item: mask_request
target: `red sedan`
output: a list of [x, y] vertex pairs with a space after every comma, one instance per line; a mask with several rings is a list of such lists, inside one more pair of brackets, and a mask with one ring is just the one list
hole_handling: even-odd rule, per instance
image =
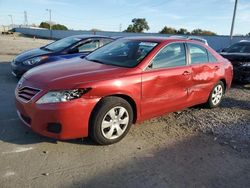
[[97, 50], [84, 58], [79, 57], [61, 62], [42, 65], [27, 72], [20, 80], [15, 91], [17, 111], [20, 119], [34, 131], [45, 136], [58, 139], [70, 139], [90, 136], [95, 141], [100, 144], [111, 144], [119, 141], [126, 135], [132, 124], [157, 116], [199, 104], [205, 103], [210, 108], [217, 107], [220, 103], [225, 92], [230, 88], [233, 74], [232, 66], [230, 62], [222, 57], [205, 44], [193, 40], [173, 38], [145, 37], [122, 38]]

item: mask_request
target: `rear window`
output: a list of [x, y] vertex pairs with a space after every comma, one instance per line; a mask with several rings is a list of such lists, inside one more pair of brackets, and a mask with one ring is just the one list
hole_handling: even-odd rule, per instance
[[217, 62], [218, 61], [217, 58], [215, 58], [213, 54], [211, 52], [207, 51], [209, 60], [209, 62]]

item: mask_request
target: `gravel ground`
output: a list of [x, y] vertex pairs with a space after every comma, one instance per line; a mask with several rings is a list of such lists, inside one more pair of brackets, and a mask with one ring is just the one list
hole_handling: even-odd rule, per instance
[[174, 113], [174, 116], [178, 119], [185, 120], [185, 122], [179, 125], [190, 128], [194, 130], [198, 130], [204, 133], [212, 134], [214, 137], [214, 139], [219, 139], [225, 144], [229, 144], [235, 148], [249, 148], [250, 138], [250, 90], [244, 88], [238, 85], [238, 86], [235, 85], [226, 95], [220, 107], [212, 110], [198, 107], [194, 108], [190, 108], [180, 112]]
[[[4, 44], [9, 46], [0, 49], [0, 86], [1, 90], [0, 101], [0, 165], [0, 187], [110, 187], [216, 187], [221, 188], [236, 187], [247, 188], [250, 184], [250, 90], [235, 84], [232, 89], [227, 93], [220, 107], [215, 109], [206, 109], [200, 106], [190, 108], [146, 121], [132, 127], [128, 135], [119, 143], [108, 146], [96, 146], [90, 139], [81, 139], [66, 141], [56, 141], [37, 135], [21, 123], [16, 114], [14, 98], [14, 89], [18, 80], [11, 75], [9, 61], [5, 60], [6, 54], [26, 50], [50, 42], [45, 40], [41, 43], [36, 40], [21, 37], [14, 40], [10, 37], [0, 36], [0, 45]], [[14, 55], [7, 55], [10, 60]]]

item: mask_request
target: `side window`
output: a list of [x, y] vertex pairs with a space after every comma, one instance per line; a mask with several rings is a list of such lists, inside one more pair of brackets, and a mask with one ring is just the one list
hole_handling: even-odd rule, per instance
[[100, 44], [99, 40], [93, 40], [95, 41], [90, 41], [83, 44], [77, 47], [79, 52], [91, 52], [98, 48], [99, 46], [99, 42]]
[[187, 46], [188, 44], [188, 46], [190, 57], [191, 62], [189, 63], [194, 64], [205, 63], [209, 62], [208, 57], [207, 50], [203, 47], [199, 45], [195, 44], [188, 43]]
[[103, 46], [113, 41], [113, 39], [107, 39], [109, 38], [105, 39], [102, 39], [102, 46]]
[[166, 46], [156, 55], [152, 61], [152, 68], [162, 68], [173, 67], [182, 66], [186, 65], [186, 55], [185, 48], [183, 43], [173, 43]]
[[209, 62], [218, 62], [218, 61], [211, 52], [207, 51], [209, 60]]

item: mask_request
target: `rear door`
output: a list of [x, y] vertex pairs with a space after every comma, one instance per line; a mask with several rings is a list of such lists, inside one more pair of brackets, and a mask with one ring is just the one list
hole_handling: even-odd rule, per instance
[[187, 64], [186, 52], [184, 43], [171, 43], [161, 49], [161, 50], [153, 59], [146, 70], [142, 74], [142, 92], [141, 109], [141, 113], [144, 118], [149, 118], [155, 116], [160, 115], [164, 113], [174, 111], [182, 108], [185, 106], [187, 98], [187, 93], [188, 89], [191, 85], [191, 68]]
[[189, 62], [191, 66], [192, 76], [192, 86], [189, 90], [188, 95], [189, 93], [189, 102], [196, 104], [201, 103], [206, 101], [214, 85], [216, 84], [220, 70], [221, 65], [220, 64], [214, 56], [204, 47], [198, 44], [192, 43], [187, 43], [188, 54]]

